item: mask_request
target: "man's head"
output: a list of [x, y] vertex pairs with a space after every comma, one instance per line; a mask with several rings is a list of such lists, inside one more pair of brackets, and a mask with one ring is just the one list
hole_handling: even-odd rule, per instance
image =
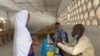
[[57, 22], [55, 24], [55, 29], [59, 29], [60, 28], [60, 24], [61, 23]]
[[73, 29], [72, 33], [72, 37], [75, 37], [75, 35], [78, 35], [78, 39], [77, 37], [78, 40], [83, 34], [85, 30], [84, 26], [82, 24], [78, 24], [74, 26]]

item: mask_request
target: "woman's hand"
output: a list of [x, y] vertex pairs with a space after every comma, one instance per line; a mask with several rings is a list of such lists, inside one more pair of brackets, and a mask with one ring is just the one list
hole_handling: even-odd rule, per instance
[[38, 46], [39, 44], [39, 43], [38, 39], [34, 38], [32, 38], [33, 42], [33, 45]]

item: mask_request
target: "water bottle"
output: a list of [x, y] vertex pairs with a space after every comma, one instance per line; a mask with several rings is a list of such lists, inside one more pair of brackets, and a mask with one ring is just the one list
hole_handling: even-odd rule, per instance
[[47, 38], [47, 43], [50, 43], [50, 37], [48, 33]]

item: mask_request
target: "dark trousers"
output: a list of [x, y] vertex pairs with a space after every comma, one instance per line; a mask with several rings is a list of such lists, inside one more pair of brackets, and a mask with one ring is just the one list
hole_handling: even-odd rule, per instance
[[33, 45], [31, 43], [31, 45], [28, 56], [34, 56]]
[[30, 53], [32, 54], [28, 54], [28, 56], [34, 56], [34, 53]]

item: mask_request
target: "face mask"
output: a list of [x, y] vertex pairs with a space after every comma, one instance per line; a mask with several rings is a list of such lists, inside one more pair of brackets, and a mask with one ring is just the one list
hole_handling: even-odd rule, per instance
[[76, 39], [80, 36], [77, 35], [76, 34], [74, 38]]

